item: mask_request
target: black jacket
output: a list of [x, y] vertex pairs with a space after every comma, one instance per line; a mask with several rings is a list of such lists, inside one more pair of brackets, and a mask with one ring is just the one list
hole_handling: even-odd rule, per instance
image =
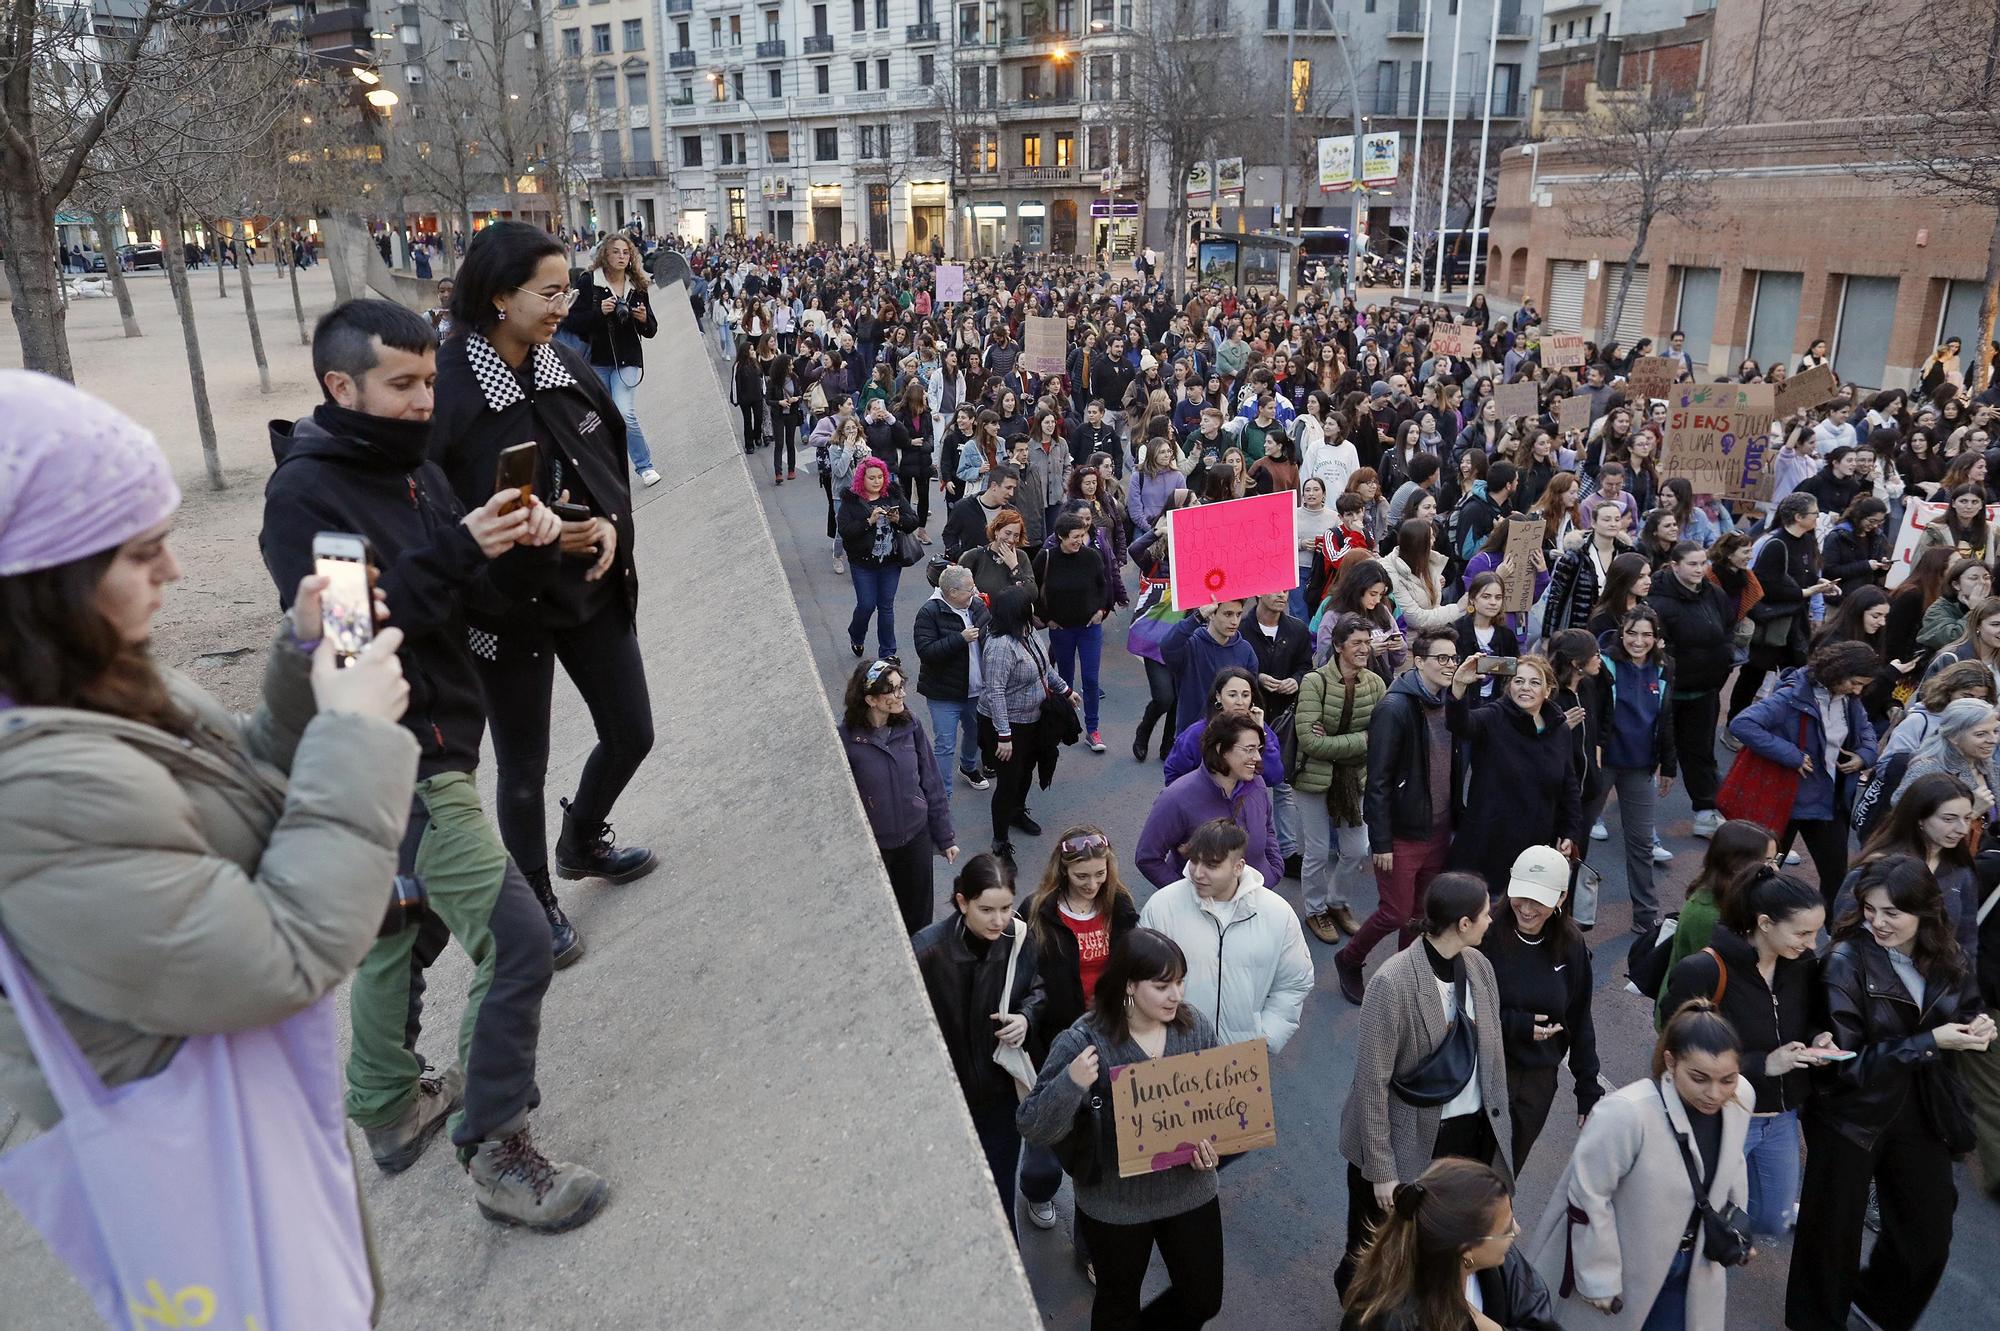
[[[1474, 1277], [1478, 1284], [1486, 1316], [1506, 1331], [1562, 1331], [1549, 1292], [1518, 1242], [1507, 1253], [1500, 1266], [1478, 1272]], [[1422, 1325], [1419, 1309], [1411, 1302], [1382, 1317], [1366, 1322], [1348, 1313], [1340, 1323], [1341, 1331], [1470, 1331], [1474, 1324], [1468, 1316], [1462, 1327], [1442, 1328]]]
[[[968, 1106], [1016, 1103], [1013, 1079], [991, 1059], [997, 1044], [992, 1014], [1002, 1011], [1002, 988], [1013, 939], [1005, 935], [990, 944], [981, 958], [968, 947], [961, 915], [955, 910], [912, 936], [911, 943], [923, 982]], [[1027, 1016], [1031, 1033], [1038, 1027], [1042, 998], [1037, 952], [1032, 936], [1022, 940], [1012, 988], [1006, 999], [1006, 1011]], [[1017, 921], [1013, 928], [1026, 932], [1026, 923]]]
[[[1708, 943], [1728, 969], [1719, 1007], [1738, 1033], [1742, 1043], [1741, 1067], [1755, 1091], [1757, 1113], [1802, 1109], [1812, 1092], [1810, 1072], [1803, 1067], [1775, 1077], [1765, 1073], [1765, 1057], [1778, 1046], [1795, 1041], [1808, 1044], [1826, 1026], [1818, 1001], [1819, 958], [1810, 952], [1797, 959], [1778, 959], [1771, 984], [1767, 986], [1757, 968], [1754, 945], [1721, 925], [1711, 932]], [[1713, 998], [1719, 985], [1716, 959], [1698, 951], [1680, 961], [1668, 976], [1663, 1006], [1667, 1015], [1692, 998]]]
[[947, 515], [942, 534], [943, 554], [955, 561], [967, 551], [985, 544], [987, 540], [986, 524], [1001, 511], [1014, 506], [1011, 502], [998, 508], [987, 508], [979, 495], [968, 495], [952, 505]]
[[[913, 642], [920, 661], [917, 691], [923, 697], [947, 701], [966, 701], [969, 696], [969, 665], [971, 645], [962, 637], [965, 620], [939, 596], [932, 596], [924, 601], [914, 617]], [[991, 615], [982, 597], [974, 595], [967, 607], [974, 627], [984, 628]]]
[[1872, 561], [1890, 558], [1890, 543], [1886, 527], [1864, 536], [1857, 534], [1849, 524], [1839, 522], [1828, 533], [1822, 546], [1822, 576], [1838, 581], [1845, 596], [1866, 585], [1882, 585], [1884, 573], [1875, 569]]
[[[1044, 944], [1039, 950], [1038, 967], [1042, 988], [1042, 1001], [1029, 1044], [1039, 1064], [1055, 1037], [1086, 1013], [1093, 998], [1082, 990], [1079, 950], [1076, 935], [1060, 920], [1059, 895], [1051, 895], [1040, 910]], [[1138, 908], [1125, 895], [1115, 899], [1110, 917], [1110, 940], [1113, 947], [1140, 922]], [[1022, 903], [1022, 917], [1026, 920], [1030, 902]]]
[[578, 298], [561, 327], [580, 338], [590, 347], [589, 360], [592, 366], [644, 366], [641, 338], [652, 338], [659, 328], [652, 306], [653, 291], [639, 292], [635, 283], [627, 288], [627, 309], [606, 315], [601, 310], [602, 300], [613, 298], [613, 292], [593, 275], [577, 284]]
[[[1429, 733], [1425, 710], [1430, 706], [1413, 669], [1393, 681], [1369, 721], [1367, 746], [1368, 770], [1362, 806], [1372, 854], [1391, 853], [1394, 839], [1426, 840], [1449, 829], [1449, 810], [1432, 810], [1429, 771]], [[1458, 790], [1462, 774], [1455, 744], [1451, 789]]]
[[1036, 551], [1031, 562], [1037, 593], [1035, 612], [1038, 618], [1056, 627], [1074, 629], [1085, 627], [1100, 612], [1108, 614], [1115, 605], [1106, 575], [1104, 555], [1089, 543], [1074, 554], [1064, 552], [1059, 546]]
[[740, 405], [762, 405], [765, 398], [765, 382], [763, 373], [753, 356], [739, 355], [733, 367], [734, 402]]
[[1581, 812], [1580, 778], [1575, 766], [1574, 739], [1561, 711], [1550, 700], [1542, 703], [1541, 728], [1506, 695], [1481, 708], [1447, 691], [1446, 717], [1471, 774], [1470, 784], [1455, 778], [1452, 790], [1463, 806], [1454, 819], [1450, 867], [1481, 873], [1495, 895], [1505, 891], [1514, 861], [1524, 848], [1565, 838], [1580, 844], [1585, 834]]
[[352, 533], [367, 538], [379, 566], [378, 585], [389, 603], [392, 623], [406, 635], [399, 653], [411, 695], [403, 723], [420, 744], [420, 777], [476, 769], [485, 731], [485, 706], [467, 643], [462, 603], [472, 586], [491, 584], [511, 595], [529, 595], [553, 567], [558, 547], [516, 548], [490, 563], [462, 523], [465, 511], [441, 471], [424, 457], [429, 432], [411, 422], [377, 421], [324, 406], [314, 417], [269, 425], [276, 468], [267, 482], [260, 550], [278, 591], [280, 607], [289, 610], [301, 579], [313, 571], [313, 538], [321, 531]]
[[[1528, 1068], [1556, 1067], [1567, 1054], [1575, 1083], [1579, 1113], [1587, 1114], [1603, 1094], [1591, 1006], [1593, 988], [1591, 954], [1580, 934], [1569, 932], [1567, 946], [1546, 935], [1541, 943], [1526, 943], [1513, 928], [1503, 928], [1496, 922], [1479, 946], [1492, 966], [1501, 1004], [1501, 1031], [1508, 1064]], [[1562, 1026], [1562, 1031], [1551, 1039], [1535, 1040], [1533, 1034], [1536, 1013]]]
[[571, 349], [551, 343], [536, 348], [531, 382], [524, 388], [475, 331], [446, 341], [440, 350], [430, 456], [443, 470], [460, 502], [469, 508], [484, 504], [495, 491], [499, 455], [505, 448], [532, 440], [541, 446], [534, 491], [549, 500], [563, 490], [611, 522], [617, 533], [613, 564], [597, 585], [583, 582], [594, 559], [583, 555], [559, 556], [559, 567], [534, 597], [512, 596], [490, 584], [475, 584], [466, 602], [467, 622], [492, 637], [493, 660], [508, 661], [513, 649], [568, 624], [571, 607], [603, 601], [630, 622], [639, 598], [624, 420], [599, 380]]
[[1075, 466], [1084, 466], [1093, 452], [1104, 452], [1112, 457], [1116, 474], [1123, 475], [1123, 452], [1118, 443], [1117, 432], [1108, 419], [1093, 429], [1086, 421], [1076, 421], [1071, 426], [1067, 440]]
[[[1255, 620], [1256, 611], [1254, 605], [1244, 617], [1241, 635], [1251, 646], [1257, 658], [1259, 673], [1300, 682], [1313, 667], [1313, 637], [1305, 621], [1282, 612], [1274, 635], [1268, 635]], [[1275, 733], [1284, 734], [1295, 716], [1298, 692], [1287, 694], [1266, 692], [1262, 699], [1267, 724]], [[1288, 768], [1296, 765], [1288, 755]]]
[[875, 531], [869, 515], [872, 508], [881, 507], [889, 510], [889, 524], [897, 532], [915, 531], [918, 526], [916, 513], [905, 498], [900, 486], [893, 478], [881, 496], [871, 503], [849, 489], [842, 489], [836, 517], [836, 528], [849, 561], [864, 567], [886, 567], [898, 564], [893, 543], [887, 558], [878, 558], [873, 554]]
[[1734, 617], [1732, 599], [1719, 585], [1705, 578], [1695, 589], [1688, 589], [1669, 569], [1656, 575], [1646, 602], [1660, 614], [1667, 652], [1672, 662], [1676, 689], [1690, 693], [1718, 692], [1734, 667], [1732, 634]]
[[1823, 961], [1821, 976], [1827, 1023], [1839, 1048], [1856, 1052], [1858, 1057], [1812, 1072], [1816, 1094], [1807, 1109], [1862, 1150], [1871, 1149], [1877, 1137], [1896, 1117], [1921, 1077], [1956, 1075], [1943, 1070], [1943, 1055], [1930, 1032], [1939, 1025], [1973, 1020], [1982, 1010], [1976, 984], [1969, 973], [1950, 983], [1927, 983], [1923, 1004], [1917, 1004], [1896, 974], [1882, 947], [1865, 931], [1834, 943]]

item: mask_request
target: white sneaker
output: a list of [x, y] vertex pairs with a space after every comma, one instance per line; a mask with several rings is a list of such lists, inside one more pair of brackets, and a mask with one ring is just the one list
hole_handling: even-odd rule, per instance
[[1701, 838], [1711, 838], [1725, 820], [1717, 809], [1699, 811], [1694, 817], [1692, 829], [1694, 835]]
[[658, 483], [661, 478], [660, 473], [655, 469], [649, 467], [640, 472], [639, 476], [642, 486], [650, 487]]
[[1027, 1206], [1027, 1214], [1030, 1221], [1036, 1228], [1044, 1230], [1053, 1229], [1057, 1222], [1057, 1214], [1054, 1200], [1037, 1204], [1030, 1202]]
[[1656, 839], [1653, 844], [1651, 850], [1652, 859], [1655, 864], [1665, 864], [1671, 862], [1674, 857], [1673, 852], [1667, 848]]
[[1608, 841], [1608, 829], [1602, 820], [1598, 820], [1592, 827], [1589, 836], [1594, 841]]
[[833, 559], [833, 570], [836, 575], [845, 575], [847, 572], [847, 566], [843, 554], [839, 552], [835, 552]]
[[1785, 857], [1785, 864], [1789, 867], [1798, 865], [1802, 862], [1800, 854], [1796, 849], [1787, 853]]

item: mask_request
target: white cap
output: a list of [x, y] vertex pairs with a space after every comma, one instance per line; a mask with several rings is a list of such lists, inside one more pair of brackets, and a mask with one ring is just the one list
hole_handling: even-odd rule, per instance
[[1570, 870], [1568, 858], [1551, 846], [1535, 845], [1523, 850], [1512, 867], [1507, 892], [1508, 897], [1531, 900], [1551, 910], [1559, 907], [1568, 889]]

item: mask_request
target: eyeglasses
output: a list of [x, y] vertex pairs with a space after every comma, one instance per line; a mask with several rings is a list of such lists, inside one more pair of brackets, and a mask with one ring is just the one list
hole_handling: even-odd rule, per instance
[[1108, 839], [1103, 833], [1091, 832], [1064, 839], [1058, 844], [1058, 853], [1065, 859], [1095, 858], [1107, 851], [1109, 847]]
[[1448, 654], [1438, 654], [1426, 656], [1419, 659], [1432, 661], [1439, 664], [1448, 665], [1458, 665], [1461, 659], [1459, 655], [1455, 653]]
[[577, 288], [567, 288], [554, 293], [537, 292], [526, 288], [517, 287], [512, 290], [538, 298], [544, 301], [552, 313], [565, 313], [574, 305], [580, 294]]
[[1516, 1239], [1523, 1232], [1517, 1216], [1506, 1233], [1486, 1236], [1476, 1240], [1476, 1244], [1483, 1244], [1501, 1239]]

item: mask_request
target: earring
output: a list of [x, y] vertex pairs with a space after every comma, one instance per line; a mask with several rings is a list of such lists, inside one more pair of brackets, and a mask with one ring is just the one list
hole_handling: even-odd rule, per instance
[[1472, 1259], [1468, 1255], [1462, 1257], [1461, 1262], [1462, 1267], [1469, 1270], [1472, 1265]]
[[498, 319], [503, 321], [507, 318], [507, 314], [505, 310], [498, 311]]

